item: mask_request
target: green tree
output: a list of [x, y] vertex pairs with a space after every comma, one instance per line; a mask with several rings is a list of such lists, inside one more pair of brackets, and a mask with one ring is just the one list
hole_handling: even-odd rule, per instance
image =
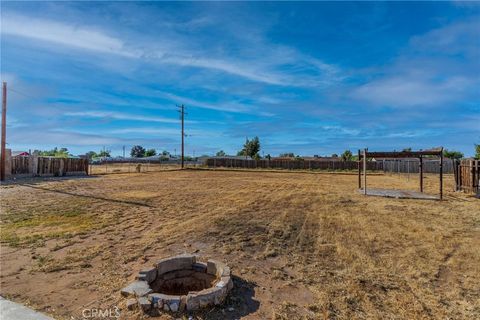
[[222, 150], [221, 150], [217, 152], [216, 155], [218, 157], [225, 157], [226, 155], [226, 153]]
[[445, 149], [443, 152], [444, 156], [444, 157], [452, 159], [460, 159], [464, 157], [464, 154], [462, 152], [450, 150]]
[[283, 153], [279, 154], [279, 157], [288, 157], [293, 158], [295, 157], [294, 153], [290, 153], [292, 152], [288, 153]]
[[99, 157], [110, 157], [111, 155], [110, 153], [112, 152], [109, 150], [102, 150], [96, 155]]
[[401, 151], [406, 152], [411, 152], [412, 150], [412, 149], [410, 146], [409, 148], [405, 148]]
[[349, 150], [345, 150], [342, 154], [341, 156], [343, 161], [351, 161], [353, 159], [353, 155], [351, 151]]
[[136, 145], [132, 147], [130, 154], [132, 157], [136, 157], [138, 158], [143, 157], [145, 153], [145, 149], [141, 146], [140, 145]]
[[149, 149], [145, 151], [144, 156], [147, 157], [155, 156], [156, 154], [156, 150], [154, 149]]
[[261, 147], [260, 142], [258, 137], [257, 136], [251, 140], [247, 138], [242, 150], [237, 153], [237, 155], [244, 156], [249, 156], [253, 158], [259, 157], [258, 154], [260, 150]]
[[39, 154], [37, 155], [42, 156], [57, 157], [66, 158], [70, 156], [70, 155], [67, 148], [62, 148], [58, 149], [56, 146], [55, 148], [51, 150], [39, 151], [35, 154]]
[[97, 158], [98, 156], [96, 152], [94, 151], [90, 151], [86, 153], [86, 157], [90, 160], [94, 158]]
[[338, 158], [338, 154], [335, 153], [330, 156], [333, 158]]
[[475, 159], [476, 159], [480, 160], [480, 144], [475, 144]]

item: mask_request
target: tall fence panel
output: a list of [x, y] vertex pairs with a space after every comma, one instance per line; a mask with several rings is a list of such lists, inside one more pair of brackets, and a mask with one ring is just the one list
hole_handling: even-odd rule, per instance
[[32, 159], [29, 157], [18, 156], [16, 157], [12, 157], [11, 160], [11, 174], [14, 175], [20, 175], [29, 174], [31, 167]]
[[480, 188], [480, 160], [465, 159], [467, 160], [463, 160], [455, 162], [455, 174], [456, 190], [474, 193], [478, 193]]
[[[400, 173], [420, 173], [420, 161], [417, 159], [389, 159], [387, 160], [380, 160], [383, 164], [383, 172]], [[431, 160], [424, 158], [423, 161], [423, 173], [440, 173], [440, 159], [435, 159]], [[454, 169], [454, 163], [452, 159], [444, 159], [443, 164], [443, 173], [448, 174], [453, 173]]]
[[[209, 167], [241, 168], [253, 169], [256, 168], [277, 169], [298, 170], [298, 169], [305, 170], [354, 170], [358, 169], [358, 162], [356, 161], [306, 160], [297, 159], [289, 160], [286, 159], [274, 160], [263, 159], [259, 160], [226, 158], [207, 158], [205, 161], [205, 165]], [[383, 170], [383, 163], [371, 161], [367, 163], [367, 170]]]
[[[358, 161], [326, 160], [317, 160], [285, 159], [273, 160], [263, 159], [259, 160], [247, 159], [223, 158], [206, 158], [205, 165], [209, 167], [242, 168], [259, 168], [280, 169], [295, 170], [293, 169], [314, 170], [358, 170]], [[419, 159], [387, 159], [389, 160], [367, 161], [367, 170], [388, 172], [395, 173], [419, 173]], [[440, 159], [428, 160], [424, 159], [423, 164], [423, 169], [424, 173], [440, 173]], [[453, 173], [453, 161], [450, 159], [444, 159], [443, 168], [443, 173]]]
[[78, 175], [88, 174], [88, 159], [68, 158], [40, 157], [34, 156], [17, 156], [15, 157], [11, 157], [11, 173], [12, 177], [45, 176], [55, 176]]

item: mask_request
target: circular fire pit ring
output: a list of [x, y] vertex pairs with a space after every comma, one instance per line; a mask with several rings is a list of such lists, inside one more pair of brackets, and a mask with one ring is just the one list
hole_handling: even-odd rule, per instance
[[131, 309], [138, 304], [146, 312], [161, 311], [174, 312], [193, 311], [210, 306], [222, 304], [233, 285], [229, 267], [223, 263], [213, 260], [209, 260], [205, 263], [196, 261], [196, 255], [180, 255], [160, 260], [153, 268], [141, 270], [137, 276], [135, 281], [121, 290], [121, 294], [132, 298], [127, 301], [127, 307]]

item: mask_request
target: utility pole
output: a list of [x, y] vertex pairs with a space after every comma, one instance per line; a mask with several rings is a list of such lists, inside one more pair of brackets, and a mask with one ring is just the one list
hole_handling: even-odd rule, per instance
[[7, 94], [7, 83], [3, 81], [2, 92], [2, 106], [1, 139], [1, 146], [0, 169], [0, 180], [3, 181], [5, 180], [5, 175], [6, 157], [5, 152], [6, 154], [6, 116]]
[[184, 130], [184, 124], [185, 108], [183, 104], [181, 106], [177, 106], [181, 115], [181, 167], [183, 170], [184, 166], [184, 139], [185, 135]]
[[125, 160], [125, 144], [123, 147], [123, 157]]

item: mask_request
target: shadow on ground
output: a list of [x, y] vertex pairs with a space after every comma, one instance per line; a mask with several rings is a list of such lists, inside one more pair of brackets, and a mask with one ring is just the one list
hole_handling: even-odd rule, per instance
[[[232, 276], [234, 287], [227, 297], [226, 301], [222, 305], [196, 312], [187, 312], [185, 315], [190, 319], [213, 319], [211, 320], [238, 319], [248, 315], [258, 310], [260, 305], [260, 302], [254, 299], [256, 284], [247, 281], [236, 276]], [[162, 314], [153, 315], [152, 313], [151, 316], [156, 317]]]
[[260, 307], [260, 302], [254, 299], [255, 295], [255, 290], [256, 284], [245, 280], [237, 276], [232, 276], [234, 286], [223, 305], [215, 307], [205, 311], [188, 314], [194, 317], [192, 318], [198, 317], [202, 319], [238, 319], [254, 312]]
[[91, 179], [95, 179], [95, 176], [79, 175], [72, 175], [70, 176], [63, 176], [33, 177], [24, 177], [9, 179], [1, 182], [1, 186], [6, 186], [19, 185], [28, 184], [33, 185], [42, 183], [46, 182], [57, 181], [70, 180]]
[[152, 206], [141, 202], [122, 200], [108, 198], [90, 195], [81, 194], [70, 192], [58, 190], [51, 189], [34, 185], [35, 184], [26, 183], [22, 183], [21, 186], [28, 187], [35, 189], [43, 190], [44, 191], [56, 193], [73, 196], [98, 200], [110, 202], [115, 203], [126, 204], [130, 205], [148, 207], [152, 207]]

